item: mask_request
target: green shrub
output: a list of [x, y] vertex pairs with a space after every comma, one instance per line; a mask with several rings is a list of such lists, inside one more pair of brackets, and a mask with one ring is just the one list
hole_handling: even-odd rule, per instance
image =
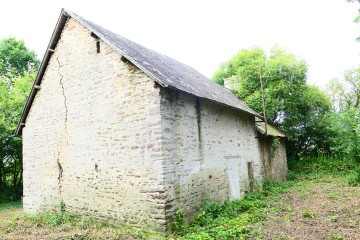
[[360, 167], [350, 172], [347, 176], [347, 181], [350, 186], [360, 186]]
[[289, 170], [299, 173], [304, 173], [306, 174], [313, 173], [342, 174], [348, 172], [358, 167], [358, 165], [354, 159], [343, 156], [332, 156], [322, 155], [315, 157], [303, 157], [299, 159], [289, 159], [288, 164]]
[[183, 227], [184, 221], [184, 215], [183, 215], [182, 211], [178, 210], [175, 214], [175, 219], [172, 223], [173, 230], [172, 228], [172, 230], [176, 232], [181, 232], [181, 231]]
[[22, 202], [20, 201], [14, 201], [12, 202], [0, 203], [0, 213], [6, 212], [18, 209], [21, 209], [22, 207]]

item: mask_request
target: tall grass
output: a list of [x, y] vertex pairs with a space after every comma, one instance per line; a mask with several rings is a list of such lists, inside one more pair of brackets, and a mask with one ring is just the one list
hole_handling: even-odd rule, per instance
[[314, 157], [311, 156], [307, 157], [303, 157], [299, 159], [289, 159], [288, 164], [289, 170], [300, 173], [317, 173], [338, 174], [342, 174], [351, 171], [360, 167], [354, 159], [348, 157], [342, 156], [333, 156], [322, 155]]

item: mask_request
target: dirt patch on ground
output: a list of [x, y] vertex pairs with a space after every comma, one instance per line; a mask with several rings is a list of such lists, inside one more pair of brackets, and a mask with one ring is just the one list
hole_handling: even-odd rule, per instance
[[326, 179], [300, 182], [288, 189], [288, 191], [276, 197], [274, 201], [274, 205], [267, 217], [268, 220], [264, 223], [262, 234], [263, 239], [323, 239], [352, 239], [356, 240], [360, 239], [360, 187], [350, 187], [345, 183], [329, 177]]
[[15, 210], [7, 212], [3, 213], [0, 213], [0, 220], [3, 219], [16, 215], [19, 215], [23, 213], [22, 210]]

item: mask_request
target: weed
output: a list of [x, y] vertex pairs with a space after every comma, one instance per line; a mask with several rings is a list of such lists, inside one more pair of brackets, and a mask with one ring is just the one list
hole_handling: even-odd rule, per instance
[[280, 146], [281, 144], [279, 139], [277, 138], [273, 138], [271, 145], [270, 153], [270, 157], [273, 158], [275, 157], [275, 154], [277, 150]]
[[310, 210], [306, 210], [308, 209], [305, 210], [301, 212], [301, 216], [307, 218], [315, 218], [315, 213]]
[[297, 179], [298, 178], [298, 174], [295, 172], [291, 170], [289, 170], [287, 174], [287, 180], [289, 181], [293, 181]]
[[330, 231], [329, 235], [327, 239], [330, 240], [343, 240], [344, 238], [340, 235], [336, 234], [331, 231]]
[[337, 199], [341, 196], [337, 196], [339, 195], [335, 192], [331, 192], [333, 191], [329, 192], [326, 192], [326, 198], [331, 199]]
[[293, 213], [289, 213], [291, 214], [288, 214], [284, 216], [284, 220], [290, 222], [294, 222], [294, 220], [295, 214]]
[[183, 228], [184, 220], [184, 216], [182, 211], [178, 210], [179, 211], [176, 211], [175, 215], [175, 219], [172, 223], [173, 230], [172, 228], [172, 230], [177, 232], [181, 232], [182, 228]]
[[327, 221], [332, 222], [337, 222], [339, 219], [339, 217], [335, 215], [336, 216], [332, 216], [328, 218], [327, 217]]
[[[272, 196], [282, 192], [290, 186], [290, 183], [279, 183], [272, 181], [266, 181], [263, 186], [263, 192], [249, 192], [241, 199], [233, 201], [225, 201], [221, 203], [210, 201], [207, 202], [201, 207], [197, 216], [191, 223], [180, 228], [175, 232], [177, 235], [177, 239], [243, 239], [254, 238], [259, 234], [260, 230], [259, 228], [250, 228], [251, 225], [265, 220], [266, 210], [271, 205], [268, 201], [267, 197], [271, 195]], [[183, 216], [178, 215], [174, 222], [176, 226], [183, 222]]]

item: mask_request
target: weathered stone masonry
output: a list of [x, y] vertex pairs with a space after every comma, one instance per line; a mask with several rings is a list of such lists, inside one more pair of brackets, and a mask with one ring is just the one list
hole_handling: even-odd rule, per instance
[[154, 81], [129, 63], [121, 61], [121, 56], [101, 40], [101, 52], [97, 53], [96, 40], [90, 36], [90, 31], [71, 18], [66, 24], [60, 40], [47, 68], [41, 88], [36, 97], [23, 130], [24, 152], [24, 209], [31, 213], [58, 208], [60, 201], [64, 201], [68, 210], [77, 213], [121, 220], [126, 223], [144, 226], [163, 226], [165, 217], [162, 197], [164, 190], [161, 157], [161, 128], [159, 87], [154, 87]]
[[194, 213], [203, 202], [207, 200], [223, 201], [229, 199], [235, 199], [241, 197], [249, 188], [248, 163], [252, 163], [255, 179], [262, 180], [261, 160], [258, 143], [255, 137], [254, 120], [252, 116], [206, 100], [175, 91], [162, 90], [161, 110], [162, 122], [162, 137], [164, 145], [165, 166], [164, 170], [167, 189], [167, 202], [166, 209], [169, 218], [179, 209], [187, 214]]

